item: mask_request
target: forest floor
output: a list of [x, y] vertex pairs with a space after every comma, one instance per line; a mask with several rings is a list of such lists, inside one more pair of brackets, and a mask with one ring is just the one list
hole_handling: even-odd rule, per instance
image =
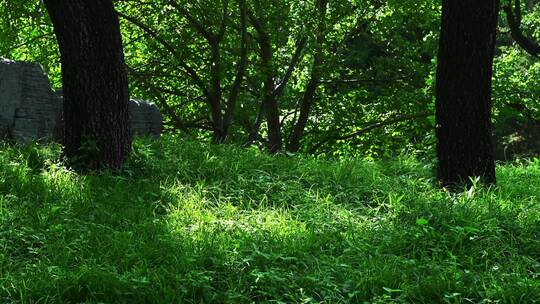
[[225, 146], [214, 146], [166, 137], [158, 141], [137, 141], [133, 157], [122, 172], [78, 175], [58, 164], [59, 147], [0, 147], [0, 303], [395, 303], [399, 302], [426, 303], [533, 303], [540, 300], [540, 160], [498, 166], [499, 186], [488, 189], [472, 189], [455, 195], [436, 188], [431, 166], [406, 157], [389, 161], [323, 160], [303, 157], [269, 156], [257, 151]]

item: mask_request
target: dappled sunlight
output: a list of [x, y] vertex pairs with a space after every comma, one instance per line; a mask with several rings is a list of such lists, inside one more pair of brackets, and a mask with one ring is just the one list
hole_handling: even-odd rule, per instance
[[158, 0], [152, 1], [0, 0], [0, 304], [131, 303], [291, 303], [314, 304], [353, 303], [537, 303], [540, 298], [540, 85], [539, 1], [329, 0]]
[[[1, 191], [0, 217], [2, 249], [0, 296], [9, 297], [22, 293], [26, 299], [43, 300], [42, 293], [54, 295], [49, 301], [115, 301], [119, 299], [151, 300], [156, 297], [172, 302], [197, 300], [246, 302], [270, 300], [279, 294], [284, 302], [323, 301], [329, 298], [344, 302], [369, 301], [390, 297], [423, 302], [435, 301], [438, 295], [478, 297], [469, 287], [482, 285], [486, 296], [495, 298], [523, 293], [534, 299], [536, 295], [540, 246], [537, 236], [540, 210], [537, 190], [529, 184], [539, 178], [537, 163], [500, 166], [500, 186], [491, 189], [473, 188], [457, 193], [436, 189], [430, 174], [431, 167], [409, 159], [384, 162], [349, 160], [336, 161], [266, 155], [230, 147], [209, 146], [165, 137], [160, 142], [138, 142], [129, 165], [117, 173], [78, 175], [56, 162], [58, 151], [46, 147], [16, 148], [5, 147], [0, 151]], [[173, 160], [171, 155], [179, 155], [182, 161]], [[514, 291], [509, 286], [522, 286]]]

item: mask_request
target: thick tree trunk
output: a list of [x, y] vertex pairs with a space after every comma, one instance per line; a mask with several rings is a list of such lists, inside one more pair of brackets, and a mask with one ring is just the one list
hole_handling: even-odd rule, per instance
[[491, 93], [494, 51], [499, 8], [499, 0], [472, 1], [468, 0], [443, 0], [443, 7], [436, 90], [436, 130], [438, 141], [437, 151], [438, 157], [438, 176], [443, 186], [454, 186], [465, 183], [470, 184], [471, 177], [480, 177], [484, 183], [490, 184], [496, 182], [491, 131]]
[[125, 66], [119, 22], [111, 0], [69, 0], [44, 0], [45, 4], [53, 23], [61, 54], [65, 122], [64, 155], [71, 161], [90, 169], [109, 168], [115, 169], [120, 167], [131, 150], [131, 138], [129, 130], [129, 115], [128, 108], [129, 96], [127, 74]]

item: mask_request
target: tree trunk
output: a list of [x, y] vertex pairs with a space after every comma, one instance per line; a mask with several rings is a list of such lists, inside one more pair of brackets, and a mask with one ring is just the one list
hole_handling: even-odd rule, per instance
[[265, 114], [267, 122], [268, 142], [268, 148], [270, 153], [276, 153], [281, 149], [282, 145], [279, 114], [279, 108], [277, 99], [274, 94], [274, 83], [275, 79], [272, 64], [273, 52], [269, 36], [260, 37], [261, 55], [263, 68], [266, 75], [266, 78], [263, 89], [264, 94], [263, 103], [263, 111]]
[[[320, 79], [320, 72], [313, 71], [309, 82], [303, 95], [298, 120], [294, 126], [287, 148], [287, 151], [292, 152], [298, 152], [300, 148], [300, 140], [302, 139], [314, 102], [315, 94], [319, 85]], [[313, 65], [313, 69], [319, 69], [322, 63], [322, 59], [315, 58], [315, 61]]]
[[211, 91], [212, 99], [209, 100], [213, 127], [213, 143], [220, 143], [225, 140], [226, 135], [223, 129], [222, 110], [221, 101], [222, 97], [221, 80], [221, 63], [220, 42], [219, 38], [211, 38], [209, 42], [211, 49], [211, 69], [210, 73], [211, 79]]
[[280, 151], [282, 147], [281, 127], [280, 120], [280, 114], [278, 102], [276, 98], [271, 97], [266, 101], [267, 107], [266, 115], [268, 130], [268, 148], [270, 153], [276, 153]]
[[248, 46], [247, 17], [245, 0], [239, 0], [238, 4], [240, 12], [240, 33], [241, 37], [240, 42], [240, 59], [237, 68], [235, 79], [231, 87], [223, 120], [223, 131], [225, 135], [223, 142], [227, 138], [236, 108], [237, 101], [239, 96], [247, 69], [248, 63]]
[[288, 151], [293, 152], [297, 152], [300, 148], [300, 140], [302, 139], [314, 102], [315, 94], [320, 83], [322, 71], [322, 66], [324, 62], [324, 45], [326, 38], [326, 26], [327, 0], [317, 0], [317, 9], [319, 21], [317, 36], [316, 47], [310, 80], [307, 86], [303, 96], [298, 120], [294, 126], [287, 148]]
[[[281, 149], [282, 143], [280, 128], [279, 111], [278, 102], [274, 93], [275, 85], [275, 73], [272, 66], [273, 54], [271, 41], [269, 35], [261, 28], [256, 26], [259, 36], [257, 40], [260, 48], [261, 66], [261, 72], [264, 76], [264, 81], [262, 91], [262, 100], [257, 117], [249, 137], [245, 145], [248, 145], [252, 143], [257, 139], [261, 125], [263, 121], [263, 117], [265, 117], [267, 121], [268, 131], [268, 141], [267, 146], [270, 153], [276, 153]], [[254, 20], [252, 16], [252, 21]]]
[[472, 1], [468, 0], [444, 0], [443, 5], [436, 91], [436, 130], [438, 141], [437, 151], [438, 157], [438, 176], [443, 186], [456, 186], [464, 183], [469, 185], [471, 177], [480, 177], [484, 183], [491, 184], [496, 182], [491, 129], [491, 93], [494, 51], [499, 8], [499, 0]]
[[119, 22], [113, 5], [112, 0], [69, 0], [44, 0], [46, 7], [53, 23], [61, 54], [64, 106], [65, 133], [64, 138], [64, 154], [73, 164], [91, 169], [110, 168], [115, 169], [120, 167], [131, 150], [131, 138], [129, 130], [129, 114], [128, 109], [129, 95], [127, 73], [125, 66]]

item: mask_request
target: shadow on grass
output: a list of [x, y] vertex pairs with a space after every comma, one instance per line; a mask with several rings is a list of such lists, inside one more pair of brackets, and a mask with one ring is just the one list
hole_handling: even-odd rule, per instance
[[[537, 235], [539, 207], [513, 199], [517, 197], [538, 202], [538, 197], [526, 191], [520, 167], [502, 170], [504, 192], [484, 192], [451, 196], [430, 187], [429, 169], [409, 160], [380, 163], [353, 161], [338, 162], [265, 156], [255, 151], [245, 151], [230, 147], [210, 147], [190, 142], [166, 139], [156, 142], [137, 143], [131, 162], [121, 174], [77, 175], [51, 162], [56, 152], [37, 147], [21, 150], [5, 148], [0, 152], [0, 259], [0, 298], [3, 302], [48, 303], [104, 302], [109, 303], [245, 303], [270, 301], [295, 302], [443, 302], [456, 303], [464, 300], [501, 299], [507, 303], [540, 297], [538, 278], [540, 272]], [[523, 190], [508, 193], [506, 180]], [[540, 174], [531, 169], [527, 178], [539, 181]]]

